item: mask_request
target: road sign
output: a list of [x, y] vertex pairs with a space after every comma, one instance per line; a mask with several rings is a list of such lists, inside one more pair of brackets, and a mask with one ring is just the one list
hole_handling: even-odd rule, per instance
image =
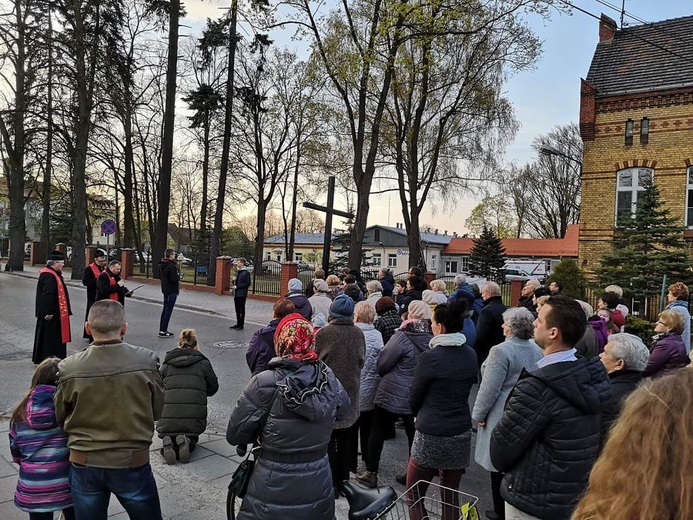
[[111, 235], [115, 233], [117, 229], [117, 225], [115, 221], [111, 219], [106, 219], [108, 220], [104, 220], [101, 224], [101, 230], [102, 234], [107, 235]]

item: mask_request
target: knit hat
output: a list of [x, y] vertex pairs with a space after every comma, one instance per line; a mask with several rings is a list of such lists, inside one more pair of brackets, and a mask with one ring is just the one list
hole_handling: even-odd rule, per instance
[[47, 259], [53, 261], [64, 261], [65, 257], [62, 252], [58, 251], [60, 250], [55, 250], [48, 254], [48, 255]]
[[284, 317], [278, 324], [274, 337], [275, 351], [279, 356], [302, 360], [316, 360], [318, 356], [314, 350], [315, 342], [315, 338], [312, 324], [301, 315], [297, 313], [293, 313]]
[[414, 301], [410, 302], [407, 308], [408, 316], [409, 319], [424, 320], [430, 320], [432, 317], [432, 313], [429, 305], [423, 301], [419, 300]]
[[313, 285], [315, 292], [327, 293], [329, 291], [329, 287], [326, 281], [321, 279], [318, 279], [314, 280]]
[[353, 319], [354, 307], [355, 305], [353, 300], [345, 294], [341, 294], [335, 298], [330, 306], [330, 310], [329, 311], [330, 317], [337, 319]]
[[431, 305], [437, 305], [438, 303], [438, 297], [437, 295], [434, 291], [430, 290], [425, 290], [422, 294], [422, 299], [426, 304]]
[[301, 292], [302, 290], [302, 283], [299, 279], [295, 278], [293, 278], [289, 280], [288, 284], [288, 288], [289, 292]]
[[106, 257], [107, 256], [105, 251], [102, 249], [98, 249], [97, 247], [94, 252], [94, 258]]

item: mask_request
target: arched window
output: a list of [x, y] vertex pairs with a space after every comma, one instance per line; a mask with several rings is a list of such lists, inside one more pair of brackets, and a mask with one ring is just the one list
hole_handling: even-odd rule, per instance
[[634, 217], [637, 207], [639, 193], [643, 192], [646, 185], [653, 181], [654, 170], [650, 168], [634, 167], [620, 170], [617, 174], [616, 213], [616, 224], [621, 218]]

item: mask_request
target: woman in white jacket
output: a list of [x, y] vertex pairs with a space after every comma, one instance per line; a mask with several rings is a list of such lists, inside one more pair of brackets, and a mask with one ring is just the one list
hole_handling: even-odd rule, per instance
[[[355, 325], [361, 329], [364, 334], [366, 343], [366, 351], [364, 365], [361, 372], [360, 381], [359, 418], [357, 422], [358, 427], [353, 430], [352, 446], [356, 447], [360, 436], [360, 442], [362, 461], [366, 460], [368, 448], [368, 440], [371, 430], [375, 396], [380, 380], [377, 368], [377, 364], [380, 353], [384, 345], [382, 335], [373, 325], [376, 313], [374, 307], [366, 301], [356, 303], [354, 313]], [[356, 448], [352, 452], [352, 466], [351, 471], [357, 472], [358, 457]]]

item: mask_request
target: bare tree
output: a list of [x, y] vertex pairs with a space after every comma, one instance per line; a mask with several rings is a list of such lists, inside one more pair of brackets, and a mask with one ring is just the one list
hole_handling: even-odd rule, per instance
[[[525, 187], [525, 195], [529, 200], [531, 218], [526, 219], [526, 228], [530, 235], [542, 238], [562, 238], [566, 233], [568, 226], [579, 222], [581, 179], [582, 142], [578, 126], [572, 123], [564, 126], [557, 126], [547, 134], [536, 138], [533, 145], [539, 156], [537, 161], [519, 171], [520, 179], [511, 181]], [[540, 151], [554, 150], [560, 153], [547, 155]]]

